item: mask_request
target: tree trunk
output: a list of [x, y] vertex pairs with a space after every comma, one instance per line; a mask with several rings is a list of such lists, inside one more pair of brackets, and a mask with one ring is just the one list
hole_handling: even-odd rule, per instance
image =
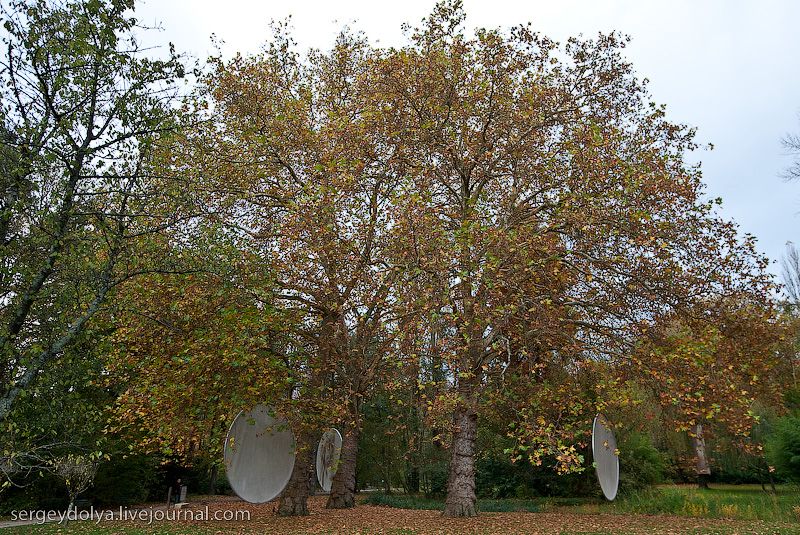
[[208, 491], [209, 495], [216, 495], [216, 488], [218, 472], [218, 468], [216, 464], [213, 464], [210, 471], [209, 482], [209, 487]]
[[692, 443], [694, 451], [696, 463], [695, 467], [697, 478], [699, 488], [708, 488], [708, 482], [711, 472], [710, 467], [706, 453], [705, 441], [703, 437], [703, 429], [702, 424], [697, 423], [693, 429]]
[[444, 515], [450, 517], [468, 517], [477, 516], [475, 486], [475, 448], [477, 433], [477, 414], [474, 409], [461, 405], [455, 409], [451, 459], [449, 469], [448, 484]]
[[356, 473], [358, 446], [360, 431], [358, 422], [346, 428], [343, 439], [339, 466], [332, 481], [331, 490], [326, 507], [330, 509], [341, 509], [355, 507]]
[[291, 477], [280, 498], [277, 513], [281, 516], [298, 516], [309, 515], [307, 501], [311, 491], [310, 476], [313, 463], [314, 448], [310, 447], [311, 441], [309, 436], [303, 433], [297, 433], [297, 452]]
[[414, 494], [418, 494], [420, 491], [420, 471], [415, 458], [413, 463], [408, 472], [406, 487], [407, 485], [407, 492]]
[[59, 523], [64, 526], [68, 524], [70, 519], [70, 515], [73, 511], [75, 498], [71, 496], [69, 504], [66, 513], [62, 519]]

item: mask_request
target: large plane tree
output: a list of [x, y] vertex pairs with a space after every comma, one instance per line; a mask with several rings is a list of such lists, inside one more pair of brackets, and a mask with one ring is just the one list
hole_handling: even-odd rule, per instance
[[[380, 62], [378, 86], [387, 122], [394, 125], [387, 142], [394, 146], [394, 163], [403, 170], [411, 193], [395, 213], [405, 231], [400, 264], [414, 266], [427, 277], [428, 287], [404, 300], [416, 306], [423, 297], [428, 311], [446, 324], [439, 332], [449, 378], [440, 395], [452, 417], [452, 441], [445, 515], [454, 516], [476, 515], [475, 476], [476, 435], [486, 390], [510, 368], [530, 371], [530, 389], [537, 389], [535, 370], [556, 364], [569, 376], [579, 372], [588, 361], [624, 359], [633, 341], [644, 335], [652, 319], [717, 295], [744, 295], [768, 290], [763, 260], [754, 253], [752, 239], [739, 239], [735, 226], [716, 217], [713, 202], [705, 200], [699, 167], [687, 165], [686, 154], [696, 148], [692, 129], [668, 121], [663, 107], [650, 103], [646, 87], [621, 55], [627, 39], [613, 33], [590, 39], [571, 39], [561, 46], [523, 25], [507, 31], [479, 29], [471, 37], [463, 29], [464, 14], [459, 2], [444, 2], [411, 35], [411, 44], [390, 53]], [[558, 434], [560, 424], [533, 414], [520, 440], [531, 440], [530, 455], [538, 455], [540, 430]], [[560, 455], [564, 463], [576, 462], [578, 458]]]

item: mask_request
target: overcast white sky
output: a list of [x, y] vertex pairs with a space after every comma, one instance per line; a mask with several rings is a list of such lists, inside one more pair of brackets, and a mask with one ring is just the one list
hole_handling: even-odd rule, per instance
[[[715, 150], [694, 155], [702, 162], [709, 195], [723, 197], [723, 214], [739, 223], [742, 231], [754, 234], [759, 240], [759, 248], [774, 261], [781, 259], [786, 241], [800, 242], [800, 183], [785, 183], [780, 175], [790, 162], [779, 140], [790, 132], [800, 132], [800, 2], [792, 0], [674, 0], [670, 1], [576, 0], [561, 1], [465, 0], [468, 26], [506, 27], [530, 21], [536, 30], [562, 42], [569, 36], [618, 30], [634, 38], [626, 52], [640, 76], [649, 78], [654, 101], [666, 104], [670, 119], [698, 127], [698, 142], [714, 144]], [[344, 23], [366, 32], [374, 43], [397, 46], [405, 41], [400, 28], [402, 22], [416, 23], [430, 12], [435, 0], [408, 0], [389, 2], [347, 0], [282, 2], [243, 0], [145, 0], [138, 3], [137, 16], [145, 24], [160, 22], [164, 31], [155, 38], [164, 43], [172, 41], [178, 50], [203, 59], [211, 52], [210, 37], [212, 33], [225, 41], [225, 54], [257, 52], [269, 34], [268, 21], [291, 15], [299, 47], [327, 48]], [[773, 263], [772, 270], [779, 274], [780, 267]]]

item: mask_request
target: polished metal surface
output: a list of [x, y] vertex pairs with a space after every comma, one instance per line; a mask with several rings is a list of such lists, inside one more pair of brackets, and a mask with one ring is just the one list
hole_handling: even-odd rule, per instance
[[316, 468], [317, 478], [322, 489], [326, 492], [330, 492], [333, 478], [338, 468], [342, 445], [342, 436], [338, 430], [331, 428], [324, 433], [321, 438], [317, 449], [316, 462]]
[[604, 495], [610, 501], [616, 497], [619, 484], [619, 461], [616, 440], [609, 422], [602, 414], [598, 414], [594, 420], [592, 432], [592, 452], [598, 480]]
[[272, 500], [281, 493], [290, 479], [295, 459], [295, 443], [294, 436], [286, 421], [274, 414], [271, 408], [263, 405], [258, 405], [249, 411], [241, 411], [232, 423], [226, 438], [224, 448], [224, 459], [227, 478], [234, 492], [243, 499], [252, 503], [262, 503]]

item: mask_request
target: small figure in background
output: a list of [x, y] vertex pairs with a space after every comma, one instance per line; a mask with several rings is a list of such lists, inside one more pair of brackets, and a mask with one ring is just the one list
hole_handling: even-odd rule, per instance
[[182, 482], [181, 478], [177, 478], [173, 486], [171, 495], [172, 501], [175, 504], [179, 503], [180, 499], [181, 490]]

